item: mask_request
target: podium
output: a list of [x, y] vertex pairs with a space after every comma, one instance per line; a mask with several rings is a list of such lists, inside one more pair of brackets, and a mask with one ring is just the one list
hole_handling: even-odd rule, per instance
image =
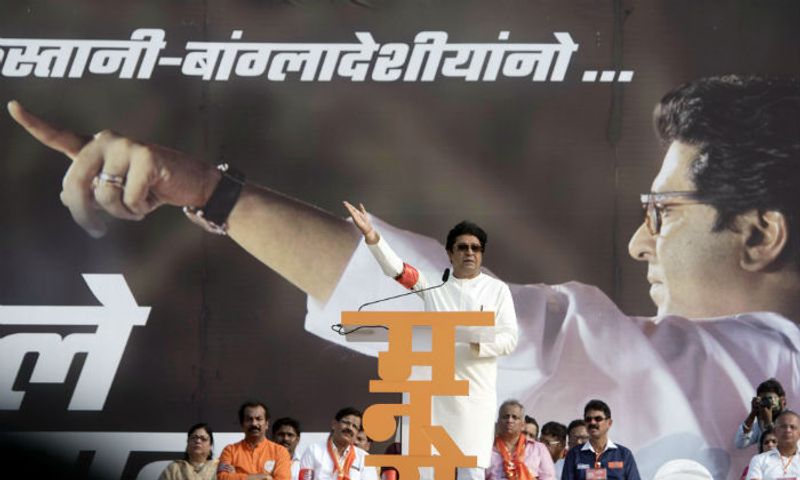
[[[469, 394], [469, 382], [455, 378], [456, 345], [494, 342], [495, 313], [485, 311], [433, 312], [362, 311], [358, 312], [342, 312], [341, 322], [345, 329], [347, 342], [386, 342], [386, 349], [378, 353], [378, 369], [380, 380], [371, 380], [369, 390], [373, 393], [403, 393], [403, 404], [372, 404], [364, 413], [364, 427], [368, 435], [379, 441], [388, 440], [396, 430], [396, 416], [401, 418], [402, 455], [369, 455], [367, 465], [379, 467], [392, 467], [398, 470], [401, 478], [418, 479], [419, 468], [432, 468], [436, 479], [452, 478], [456, 467], [477, 467], [477, 456], [465, 456], [442, 426], [432, 424], [431, 401], [434, 396], [464, 396]], [[420, 368], [429, 369], [429, 375], [417, 375]], [[434, 448], [438, 455], [431, 454]]]

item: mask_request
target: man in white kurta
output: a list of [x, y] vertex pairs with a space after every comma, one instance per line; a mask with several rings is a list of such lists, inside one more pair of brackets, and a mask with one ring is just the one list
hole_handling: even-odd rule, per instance
[[469, 381], [469, 396], [436, 396], [432, 402], [432, 425], [442, 425], [464, 454], [478, 456], [478, 469], [458, 468], [458, 480], [468, 479], [483, 480], [484, 470], [490, 466], [497, 401], [497, 357], [511, 353], [517, 345], [517, 319], [511, 294], [508, 285], [480, 271], [486, 240], [485, 232], [476, 225], [466, 222], [456, 225], [449, 233], [445, 250], [455, 273], [440, 287], [426, 289], [435, 285], [423, 271], [403, 262], [386, 241], [373, 227], [362, 205], [360, 210], [345, 202], [355, 223], [365, 236], [365, 243], [385, 275], [395, 279], [403, 286], [419, 292], [426, 311], [489, 311], [495, 313], [494, 340], [490, 342], [455, 343], [455, 378]]
[[[300, 466], [299, 470], [309, 469], [314, 471], [314, 480], [339, 480], [337, 475], [333, 458], [329, 452], [328, 444], [331, 440], [328, 439], [324, 442], [316, 443], [308, 446], [305, 451], [300, 461]], [[350, 445], [344, 452], [345, 457], [350, 453], [351, 448], [354, 456], [354, 460], [348, 469], [349, 480], [377, 480], [378, 476], [375, 467], [365, 466], [365, 460], [368, 455], [366, 451], [354, 445]], [[291, 480], [297, 480], [296, 476]]]
[[368, 453], [355, 445], [356, 435], [361, 428], [362, 412], [352, 407], [345, 407], [337, 412], [331, 424], [331, 433], [325, 441], [310, 445], [305, 451], [300, 461], [300, 472], [298, 477], [291, 480], [311, 478], [315, 480], [378, 480], [379, 475], [375, 467], [364, 465]]
[[800, 416], [792, 411], [786, 411], [777, 416], [774, 432], [777, 438], [777, 444], [775, 448], [753, 457], [748, 467], [747, 480], [787, 480], [800, 478], [800, 448], [798, 444], [800, 440]]

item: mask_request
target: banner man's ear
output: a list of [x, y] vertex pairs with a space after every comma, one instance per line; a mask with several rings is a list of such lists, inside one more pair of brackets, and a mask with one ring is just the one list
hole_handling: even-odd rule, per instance
[[747, 271], [759, 271], [768, 269], [774, 266], [774, 262], [779, 258], [786, 247], [789, 233], [787, 220], [783, 213], [773, 210], [761, 211], [753, 210], [739, 216], [738, 225], [745, 238], [743, 252], [739, 265]]

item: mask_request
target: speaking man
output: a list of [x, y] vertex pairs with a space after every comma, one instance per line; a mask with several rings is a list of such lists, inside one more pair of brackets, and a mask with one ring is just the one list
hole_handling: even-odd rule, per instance
[[374, 228], [363, 205], [357, 208], [345, 201], [344, 203], [355, 224], [363, 234], [369, 249], [385, 274], [393, 278], [406, 288], [419, 292], [427, 311], [487, 311], [495, 313], [494, 341], [455, 345], [455, 378], [469, 381], [469, 396], [433, 397], [431, 423], [443, 426], [464, 455], [477, 455], [478, 468], [458, 468], [458, 480], [484, 480], [484, 470], [489, 466], [495, 421], [493, 415], [496, 405], [497, 356], [510, 354], [517, 344], [517, 325], [512, 296], [506, 284], [482, 272], [481, 267], [488, 236], [477, 224], [465, 221], [454, 226], [448, 233], [445, 248], [454, 274], [441, 287], [435, 288], [428, 276], [402, 260]]

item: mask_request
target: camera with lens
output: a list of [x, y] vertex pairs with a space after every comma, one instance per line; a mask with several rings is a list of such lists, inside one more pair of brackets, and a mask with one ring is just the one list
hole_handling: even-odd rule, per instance
[[771, 397], [764, 397], [759, 399], [759, 408], [771, 408], [773, 407], [773, 403]]

